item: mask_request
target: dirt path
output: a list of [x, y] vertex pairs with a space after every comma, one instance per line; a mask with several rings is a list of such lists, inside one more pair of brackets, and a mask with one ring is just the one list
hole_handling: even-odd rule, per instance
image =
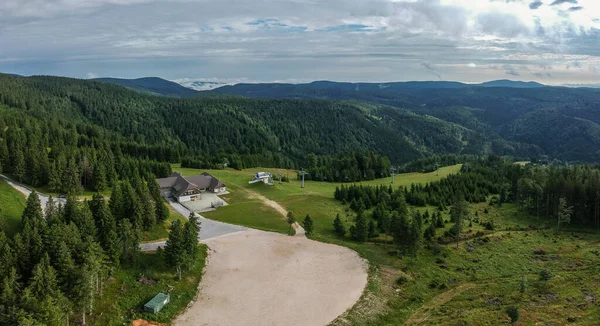
[[359, 299], [367, 283], [367, 263], [353, 251], [344, 247], [312, 241], [304, 237], [291, 237], [284, 235], [256, 230], [248, 230], [204, 241], [210, 248], [209, 260], [199, 290], [197, 301], [193, 302], [188, 309], [174, 321], [174, 325], [182, 326], [191, 325], [236, 325], [240, 326], [249, 325], [326, 325], [355, 304]]
[[273, 208], [279, 212], [283, 217], [286, 217], [288, 212], [278, 203], [274, 201], [269, 199], [262, 195], [256, 192], [251, 190], [245, 189], [246, 190], [248, 194], [248, 198], [253, 199], [257, 199], [261, 200], [264, 204]]
[[433, 298], [412, 314], [410, 318], [406, 321], [405, 325], [417, 325], [423, 323], [429, 316], [431, 311], [434, 310], [445, 303], [451, 300], [455, 296], [476, 286], [475, 284], [471, 283], [466, 283], [458, 286], [454, 288], [444, 292], [437, 296]]
[[[288, 211], [284, 208], [278, 203], [256, 192], [251, 190], [245, 189], [248, 194], [248, 198], [253, 199], [258, 199], [262, 201], [266, 205], [273, 208], [281, 214], [286, 219]], [[305, 229], [297, 222], [291, 225], [295, 231], [295, 236], [305, 236]]]

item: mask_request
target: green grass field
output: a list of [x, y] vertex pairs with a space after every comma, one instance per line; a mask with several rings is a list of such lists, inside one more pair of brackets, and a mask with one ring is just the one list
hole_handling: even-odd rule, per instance
[[0, 179], [0, 229], [10, 236], [14, 235], [20, 228], [21, 216], [26, 204], [26, 200], [24, 196], [4, 181]]
[[[89, 316], [88, 322], [92, 325], [129, 325], [131, 321], [140, 318], [160, 322], [171, 322], [175, 315], [183, 310], [196, 295], [198, 285], [201, 280], [207, 254], [207, 247], [201, 244], [198, 257], [194, 266], [188, 271], [184, 271], [182, 279], [178, 281], [175, 269], [167, 267], [158, 253], [142, 253], [138, 261], [134, 266], [118, 268], [106, 285], [102, 297], [98, 298], [94, 309], [97, 312]], [[173, 286], [170, 301], [158, 314], [143, 313], [143, 305], [158, 293], [168, 291], [169, 286]], [[139, 281], [146, 278], [146, 282]]]
[[[415, 261], [388, 254], [394, 249], [380, 237], [377, 242], [358, 244], [334, 234], [332, 223], [338, 213], [349, 227], [354, 215], [332, 197], [337, 184], [307, 181], [305, 189], [300, 188], [299, 180], [270, 187], [262, 184], [247, 185], [252, 174], [263, 169], [250, 169], [242, 171], [226, 170], [208, 171], [226, 183], [231, 194], [227, 199], [232, 205], [204, 215], [210, 218], [267, 230], [286, 233], [287, 225], [280, 215], [261, 212], [262, 202], [248, 198], [248, 190], [261, 194], [293, 212], [300, 221], [309, 213], [314, 220], [315, 232], [310, 238], [352, 248], [370, 263], [369, 283], [361, 300], [348, 312], [331, 324], [338, 325], [492, 325], [510, 324], [505, 311], [508, 306], [517, 306], [521, 313], [520, 325], [563, 325], [573, 320], [578, 325], [600, 325], [600, 233], [555, 232], [551, 227], [554, 221], [543, 221], [523, 213], [515, 204], [504, 204], [501, 208], [491, 207], [485, 203], [472, 205], [473, 216], [478, 215], [470, 227], [466, 228], [458, 250], [451, 241], [435, 250], [435, 245], [423, 248]], [[459, 171], [461, 166], [441, 168], [439, 178], [433, 173], [424, 174], [414, 173], [396, 176], [396, 186], [429, 182]], [[543, 269], [550, 269], [555, 276], [548, 282], [538, 281], [538, 272]], [[485, 230], [482, 224], [492, 218], [497, 226], [495, 232]], [[174, 168], [186, 175], [199, 174], [201, 170]], [[389, 184], [390, 178], [365, 182], [372, 185]], [[527, 278], [526, 292], [521, 295], [520, 284], [523, 277]], [[441, 235], [452, 226], [448, 222], [444, 229], [437, 229], [436, 237]], [[544, 249], [546, 255], [534, 255], [536, 249]], [[437, 207], [420, 208], [434, 212]], [[406, 282], [398, 285], [397, 280], [402, 277]], [[444, 218], [448, 220], [448, 212], [443, 212]], [[530, 226], [544, 227], [530, 230]]]
[[[295, 179], [295, 172], [290, 171], [289, 175], [293, 180], [279, 185], [276, 181], [274, 186], [270, 186], [260, 183], [248, 184], [254, 173], [261, 171], [269, 171], [276, 175], [278, 169], [254, 168], [241, 171], [230, 169], [224, 170], [205, 170], [209, 173], [223, 181], [231, 194], [223, 197], [230, 205], [202, 215], [208, 218], [265, 230], [287, 233], [289, 227], [284, 218], [273, 209], [264, 205], [260, 200], [249, 198], [249, 191], [258, 193], [278, 203], [287, 210], [292, 212], [300, 222], [308, 213], [313, 218], [315, 227], [315, 237], [323, 236], [328, 237], [335, 236], [331, 226], [337, 214], [344, 218], [352, 218], [346, 215], [347, 209], [333, 199], [333, 195], [336, 187], [340, 186], [340, 183], [333, 183], [310, 181], [305, 181], [305, 189], [301, 188], [301, 182]], [[412, 173], [396, 175], [394, 186], [409, 186], [413, 183], [424, 183], [434, 181], [459, 172], [462, 165], [441, 168], [438, 176], [434, 173]], [[205, 171], [201, 170], [184, 168], [174, 165], [172, 170], [180, 172], [185, 176], [196, 175]], [[367, 181], [359, 184], [371, 185], [391, 184], [391, 177], [389, 178]], [[283, 171], [284, 176], [287, 171]]]

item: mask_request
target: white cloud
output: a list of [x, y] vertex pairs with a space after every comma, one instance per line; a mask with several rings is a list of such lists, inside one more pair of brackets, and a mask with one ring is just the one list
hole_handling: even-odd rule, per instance
[[88, 72], [86, 76], [87, 79], [94, 79], [99, 77], [95, 74], [91, 72]]
[[474, 63], [469, 63], [467, 66], [470, 68], [475, 68], [478, 66]]

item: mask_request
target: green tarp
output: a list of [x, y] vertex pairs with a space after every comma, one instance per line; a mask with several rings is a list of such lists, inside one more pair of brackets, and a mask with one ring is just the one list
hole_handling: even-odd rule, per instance
[[169, 303], [170, 298], [169, 294], [159, 293], [147, 303], [144, 306], [144, 311], [149, 312], [156, 313], [160, 311], [165, 305]]

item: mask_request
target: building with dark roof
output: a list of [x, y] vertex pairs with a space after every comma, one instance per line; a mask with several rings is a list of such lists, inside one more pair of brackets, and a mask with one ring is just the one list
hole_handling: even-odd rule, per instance
[[209, 191], [217, 194], [226, 192], [226, 185], [220, 180], [205, 172], [200, 175], [195, 176], [183, 177], [179, 172], [174, 172], [166, 178], [156, 179], [161, 189], [161, 193], [166, 197], [174, 197], [180, 202], [194, 201], [200, 198], [202, 193]]

